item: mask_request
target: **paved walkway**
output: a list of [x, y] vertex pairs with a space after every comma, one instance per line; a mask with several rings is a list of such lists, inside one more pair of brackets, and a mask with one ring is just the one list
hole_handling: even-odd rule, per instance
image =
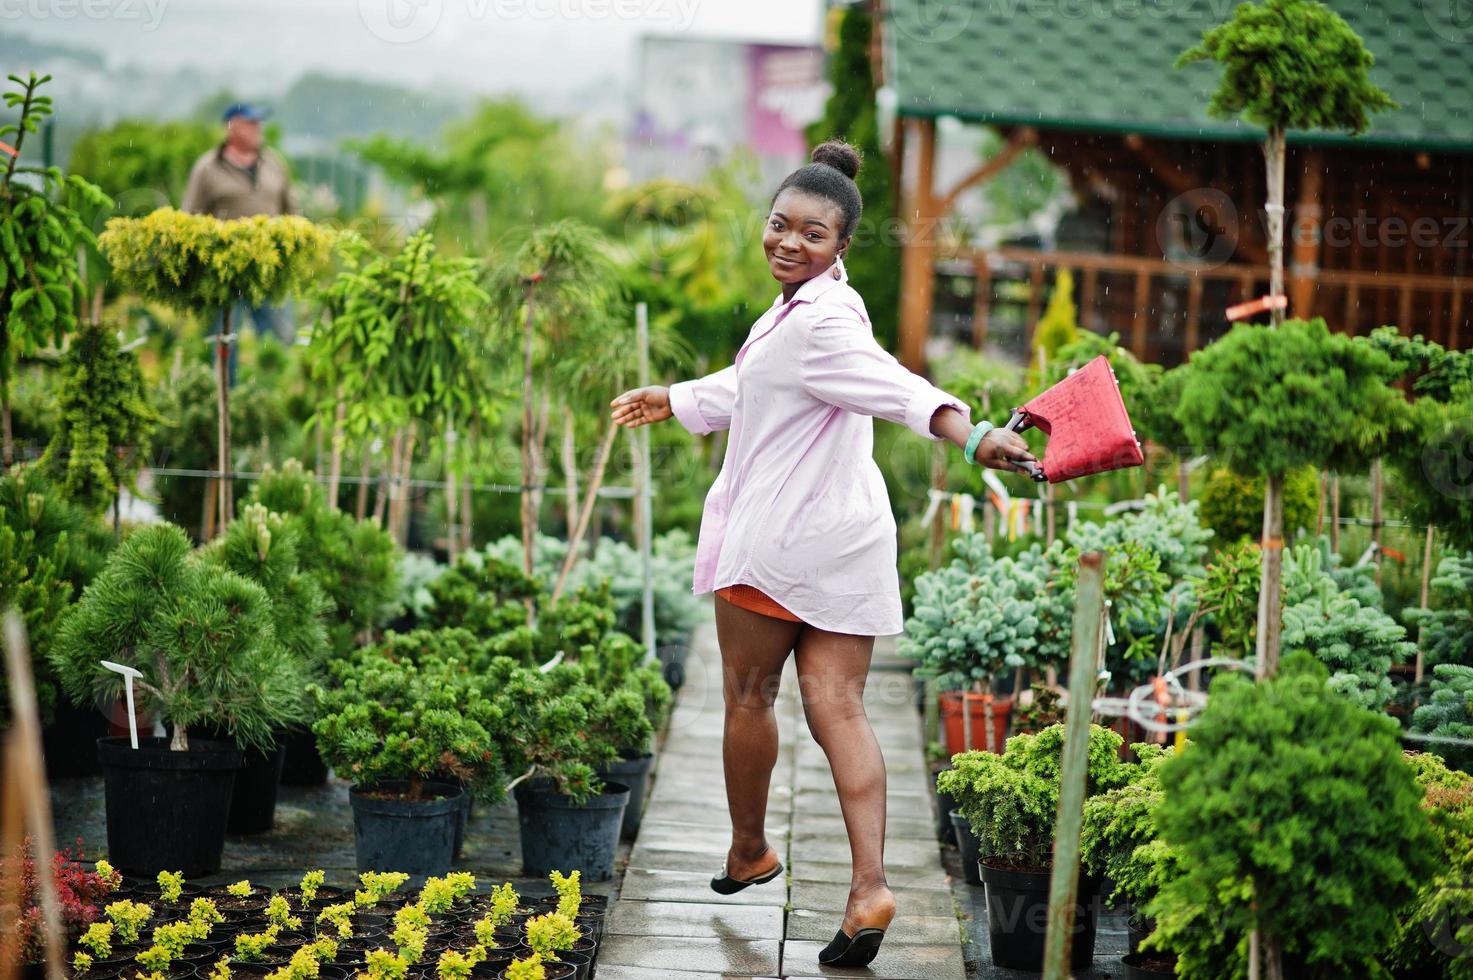
[[[804, 724], [793, 662], [789, 660], [777, 706], [781, 747], [772, 785], [768, 819], [769, 841], [784, 854], [785, 877], [726, 897], [712, 892], [707, 884], [723, 863], [730, 834], [721, 763], [722, 711], [718, 653], [713, 625], [708, 622], [693, 637], [686, 684], [680, 691], [644, 818], [599, 955], [598, 980], [711, 980], [713, 975], [741, 978], [852, 976], [923, 980], [961, 980], [965, 977], [959, 922], [935, 837], [911, 679], [907, 672], [874, 670], [865, 693], [870, 717], [885, 753], [888, 773], [887, 874], [900, 906], [878, 958], [866, 970], [832, 970], [819, 967], [816, 956], [840, 925], [850, 877], [848, 844], [827, 760]], [[877, 650], [877, 666], [887, 648]]]

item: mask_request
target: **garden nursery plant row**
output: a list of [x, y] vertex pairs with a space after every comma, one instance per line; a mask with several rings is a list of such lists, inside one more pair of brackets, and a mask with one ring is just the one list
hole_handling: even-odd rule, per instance
[[[611, 240], [590, 222], [569, 219], [518, 231], [482, 255], [455, 255], [454, 234], [293, 217], [223, 220], [166, 209], [127, 215], [80, 175], [12, 165], [0, 185], [0, 590], [26, 623], [52, 776], [101, 772], [109, 862], [93, 871], [62, 854], [49, 871], [67, 883], [72, 969], [101, 980], [328, 976], [368, 972], [377, 978], [568, 975], [598, 936], [597, 901], [576, 889], [611, 874], [617, 840], [636, 831], [655, 732], [665, 722], [702, 601], [691, 595], [694, 526], [724, 445], [665, 425], [646, 432], [663, 454], [651, 521], [655, 651], [642, 644], [644, 571], [634, 527], [598, 490], [622, 449], [607, 403], [636, 373], [633, 303], [649, 303], [651, 374], [672, 379], [728, 363], [750, 302], [727, 294], [720, 234], [684, 216], [723, 188], [659, 185], [613, 202], [602, 229], [649, 225], [654, 233]], [[876, 457], [895, 503], [907, 616], [900, 651], [915, 661], [923, 712], [938, 715], [939, 811], [987, 891], [994, 962], [1036, 966], [1064, 748], [1055, 680], [1069, 662], [1081, 555], [1104, 553], [1104, 693], [1120, 698], [1191, 661], [1211, 658], [1208, 702], [1185, 736], [1159, 746], [1125, 718], [1091, 732], [1077, 954], [1083, 958], [1100, 902], [1127, 902], [1140, 935], [1128, 969], [1189, 978], [1243, 977], [1257, 949], [1295, 978], [1473, 978], [1473, 501], [1465, 475], [1473, 412], [1473, 356], [1412, 337], [1410, 323], [1349, 337], [1318, 318], [1238, 325], [1173, 369], [1139, 363], [1112, 338], [1079, 329], [1067, 290], [1057, 283], [1024, 368], [965, 351], [938, 366], [937, 381], [999, 425], [1027, 398], [1103, 354], [1148, 452], [1145, 469], [1090, 477], [1048, 489], [1028, 527], [984, 500], [983, 531], [915, 521], [934, 483], [976, 490], [976, 471], [953, 453], [942, 470], [920, 439], [877, 425]], [[313, 875], [274, 897], [247, 882], [197, 895], [181, 880], [219, 873], [225, 835], [271, 829], [277, 785], [326, 781], [347, 779], [361, 890], [336, 894]], [[512, 799], [518, 812], [523, 870], [559, 887], [555, 907], [450, 874], [471, 807]], [[304, 325], [298, 344], [241, 343], [239, 383], [226, 370], [233, 325], [206, 326], [239, 296], [256, 305], [296, 298]], [[33, 75], [9, 94], [23, 133], [35, 133], [51, 108]], [[1389, 513], [1427, 543], [1404, 563], [1384, 545]], [[1038, 493], [1025, 477], [997, 475], [1015, 503]], [[159, 520], [126, 520], [122, 504], [147, 498]], [[403, 875], [426, 880], [415, 901], [402, 898]]]
[[[192, 887], [179, 872], [161, 872], [153, 879], [125, 877], [104, 859], [91, 870], [62, 854], [56, 867], [68, 914], [79, 930], [67, 963], [77, 980], [189, 980], [346, 980], [357, 975], [379, 980], [470, 980], [585, 980], [592, 975], [607, 909], [604, 897], [581, 894], [580, 872], [549, 874], [554, 895], [524, 899], [509, 882], [478, 894], [476, 876], [464, 871], [426, 879], [416, 894], [406, 892], [407, 873], [362, 872], [361, 887], [351, 891], [327, 886], [321, 870], [307, 872], [296, 886], [273, 891], [245, 880], [209, 888]], [[20, 942], [34, 957], [39, 959], [40, 924], [27, 919]]]

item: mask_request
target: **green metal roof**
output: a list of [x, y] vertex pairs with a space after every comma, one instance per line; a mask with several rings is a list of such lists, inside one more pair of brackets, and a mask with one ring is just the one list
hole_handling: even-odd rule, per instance
[[[1235, 0], [888, 0], [885, 30], [887, 73], [898, 94], [898, 112], [910, 116], [953, 116], [979, 122], [1197, 139], [1258, 140], [1262, 131], [1246, 124], [1209, 118], [1205, 107], [1220, 78], [1221, 67], [1208, 61], [1174, 69], [1175, 58], [1198, 41], [1203, 31], [1230, 17]], [[1360, 34], [1377, 61], [1370, 74], [1402, 107], [1373, 115], [1371, 128], [1357, 139], [1340, 133], [1289, 133], [1290, 142], [1325, 144], [1353, 142], [1403, 148], [1473, 150], [1473, 18], [1458, 15], [1464, 0], [1329, 0], [1329, 4]]]

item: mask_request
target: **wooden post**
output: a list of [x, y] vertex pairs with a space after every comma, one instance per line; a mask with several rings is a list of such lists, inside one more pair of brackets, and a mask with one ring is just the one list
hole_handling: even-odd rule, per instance
[[[653, 493], [652, 482], [650, 431], [647, 425], [635, 432], [638, 449], [636, 457], [638, 464], [635, 476], [637, 492], [636, 509], [642, 567], [642, 636], [649, 661], [656, 659], [656, 626], [654, 618], [652, 544], [653, 533], [652, 500]], [[648, 385], [650, 376], [648, 310], [647, 303], [641, 302], [636, 305], [636, 325], [638, 352], [638, 382], [641, 387]]]
[[233, 304], [228, 302], [223, 311], [219, 335], [217, 339], [217, 418], [217, 470], [220, 475], [217, 484], [217, 518], [213, 529], [222, 534], [232, 515], [232, 499], [233, 481], [230, 462], [231, 453], [230, 446], [231, 435], [229, 411], [229, 362], [231, 346], [234, 342], [232, 332]]
[[1142, 265], [1136, 273], [1133, 299], [1135, 306], [1131, 335], [1131, 343], [1132, 353], [1139, 359], [1146, 360], [1147, 334], [1147, 322], [1146, 317], [1150, 291], [1150, 271]]
[[[945, 546], [946, 534], [947, 509], [938, 505], [932, 518], [929, 541], [929, 569], [934, 570], [940, 567]], [[948, 445], [943, 441], [938, 441], [933, 444], [932, 454], [931, 487], [933, 491], [944, 491], [946, 483]]]
[[[38, 705], [31, 669], [31, 660], [23, 621], [15, 610], [7, 610], [3, 618], [5, 665], [11, 702], [12, 728], [5, 740], [3, 792], [6, 832], [0, 842], [7, 860], [20, 850], [29, 834], [36, 875], [47, 980], [61, 980], [65, 975], [63, 964], [65, 946], [60, 903], [50, 861], [55, 851], [51, 803], [44, 773]], [[20, 960], [14, 945], [19, 931], [11, 923], [0, 940], [0, 952], [6, 954], [0, 963], [14, 963]], [[20, 913], [19, 875], [7, 875], [3, 888], [4, 906]], [[16, 810], [20, 812], [22, 827], [13, 827]]]
[[1256, 644], [1257, 676], [1263, 678], [1272, 676], [1277, 668], [1282, 628], [1283, 491], [1285, 479], [1281, 476], [1269, 475], [1265, 481], [1265, 501], [1261, 543], [1262, 555]]
[[1292, 231], [1292, 259], [1290, 281], [1290, 308], [1294, 317], [1308, 319], [1312, 314], [1320, 248], [1322, 207], [1320, 201], [1324, 165], [1321, 153], [1316, 150], [1305, 150]]
[[900, 361], [910, 370], [923, 373], [925, 367], [925, 349], [930, 327], [934, 297], [934, 260], [939, 219], [936, 209], [935, 188], [936, 127], [934, 119], [902, 120], [902, 126], [909, 124], [917, 136], [918, 162], [916, 176], [905, 211], [906, 234], [901, 253], [902, 294], [899, 330]]
[[1184, 335], [1184, 343], [1182, 361], [1186, 361], [1191, 353], [1198, 349], [1200, 342], [1200, 326], [1203, 283], [1200, 275], [1193, 273], [1188, 286], [1188, 302]]
[[1330, 487], [1331, 509], [1331, 522], [1330, 535], [1332, 552], [1338, 555], [1340, 547], [1340, 485], [1338, 473], [1332, 473]]
[[[1424, 611], [1429, 608], [1430, 586], [1434, 548], [1435, 527], [1429, 523], [1426, 529], [1420, 591], [1420, 606]], [[1415, 665], [1414, 682], [1421, 683], [1424, 675], [1424, 657], [1423, 636], [1425, 632], [1425, 622], [1419, 627]]]
[[1069, 980], [1079, 873], [1082, 812], [1086, 791], [1090, 726], [1096, 671], [1096, 660], [1102, 630], [1104, 554], [1091, 551], [1081, 556], [1077, 583], [1069, 677], [1069, 693], [1049, 897], [1043, 969], [1044, 980]]
[[992, 292], [992, 284], [990, 263], [986, 254], [980, 251], [974, 254], [974, 264], [975, 284], [973, 310], [972, 339], [974, 349], [981, 350], [987, 342]]
[[1374, 579], [1377, 586], [1381, 586], [1382, 572], [1383, 512], [1384, 494], [1384, 478], [1382, 461], [1379, 457], [1372, 461], [1371, 472], [1372, 535], [1375, 546], [1375, 574]]
[[1042, 311], [1044, 287], [1044, 265], [1040, 256], [1032, 265], [1029, 275], [1027, 313], [1024, 325], [1024, 346], [1031, 350], [1034, 332]]

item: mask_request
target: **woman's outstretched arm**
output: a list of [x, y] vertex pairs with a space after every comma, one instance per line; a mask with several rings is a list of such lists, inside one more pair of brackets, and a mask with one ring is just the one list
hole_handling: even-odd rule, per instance
[[[801, 360], [804, 390], [820, 400], [856, 413], [882, 418], [901, 424], [930, 439], [944, 439], [963, 449], [972, 430], [969, 406], [904, 367], [875, 341], [867, 324], [856, 318], [836, 317], [818, 321], [809, 330]], [[1021, 436], [1008, 430], [992, 430], [975, 452], [977, 461], [995, 469], [1016, 470], [1007, 458], [1034, 460]]]
[[698, 436], [729, 427], [736, 393], [736, 367], [730, 366], [707, 376], [669, 386], [650, 386], [632, 389], [611, 401], [613, 423], [632, 428], [674, 417], [688, 430]]

